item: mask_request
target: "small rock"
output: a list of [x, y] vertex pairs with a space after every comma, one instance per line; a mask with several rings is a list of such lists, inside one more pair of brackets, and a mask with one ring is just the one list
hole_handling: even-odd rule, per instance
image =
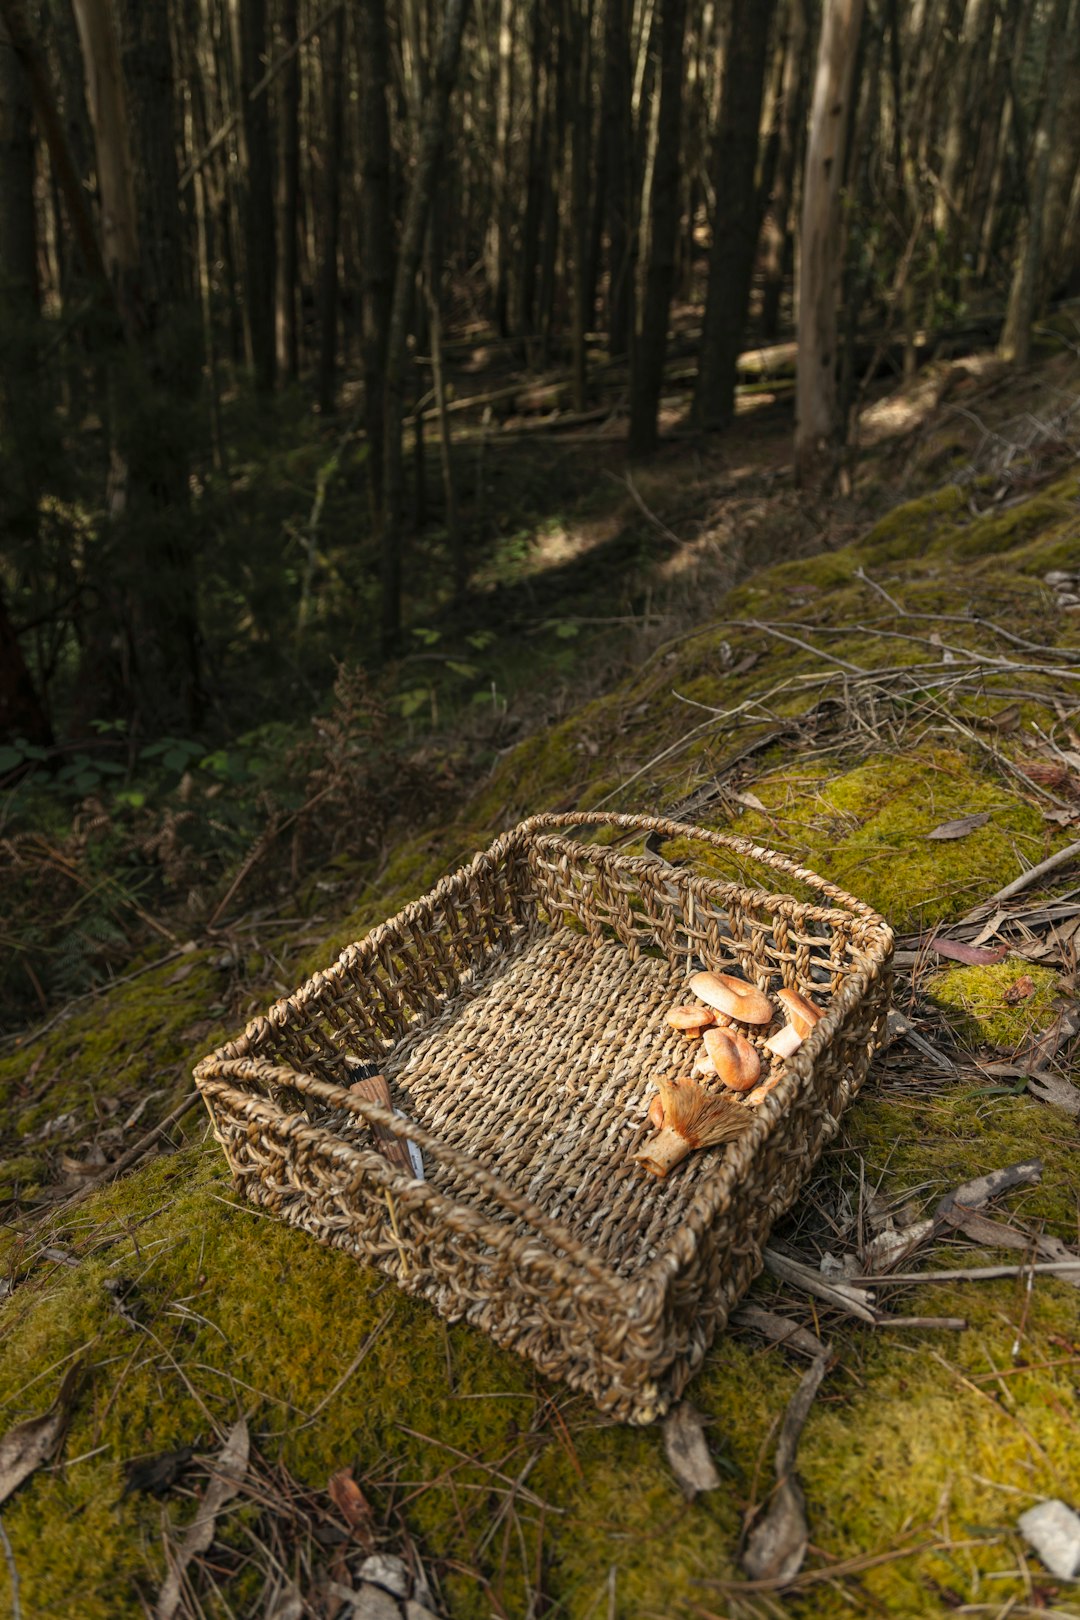
[[399, 1558], [390, 1554], [375, 1553], [366, 1558], [358, 1571], [358, 1577], [361, 1581], [379, 1586], [399, 1598], [405, 1598], [409, 1589], [409, 1574], [404, 1562]]
[[351, 1597], [352, 1607], [350, 1620], [401, 1620], [401, 1610], [394, 1598], [380, 1586], [364, 1583]]
[[1041, 1503], [1024, 1513], [1018, 1520], [1018, 1528], [1052, 1574], [1061, 1579], [1073, 1579], [1080, 1576], [1080, 1516], [1063, 1502], [1055, 1498]]

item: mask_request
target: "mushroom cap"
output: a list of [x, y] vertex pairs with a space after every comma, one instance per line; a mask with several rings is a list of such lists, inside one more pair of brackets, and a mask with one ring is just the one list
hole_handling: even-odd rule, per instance
[[709, 1006], [739, 1021], [750, 1024], [768, 1024], [774, 1016], [774, 1009], [768, 997], [755, 986], [729, 975], [705, 971], [694, 975], [689, 982], [690, 990]]
[[666, 1015], [666, 1022], [673, 1028], [692, 1035], [715, 1022], [715, 1013], [710, 1007], [683, 1005], [672, 1007]]
[[778, 999], [786, 1009], [790, 1023], [804, 1040], [822, 1016], [821, 1009], [794, 990], [783, 989], [778, 992]]
[[706, 1030], [704, 1037], [706, 1050], [714, 1065], [717, 1074], [729, 1089], [739, 1091], [749, 1090], [760, 1077], [761, 1061], [758, 1052], [740, 1032], [719, 1028]]
[[764, 1081], [742, 1099], [745, 1105], [755, 1107], [761, 1103], [768, 1094], [778, 1083], [781, 1077], [781, 1070], [776, 1070]]
[[665, 1112], [663, 1099], [659, 1092], [652, 1099], [648, 1111], [647, 1118], [656, 1130], [661, 1130], [664, 1124]]

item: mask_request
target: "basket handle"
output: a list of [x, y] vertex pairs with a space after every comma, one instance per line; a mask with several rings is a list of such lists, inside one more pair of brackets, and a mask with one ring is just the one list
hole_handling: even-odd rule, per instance
[[714, 832], [698, 826], [653, 816], [583, 811], [541, 813], [526, 820], [517, 831], [526, 834], [548, 828], [597, 825], [609, 825], [634, 831], [663, 833], [667, 838], [687, 837], [733, 851], [793, 877], [866, 920], [880, 926], [887, 926], [878, 913], [855, 897], [784, 855], [767, 849], [737, 835]]

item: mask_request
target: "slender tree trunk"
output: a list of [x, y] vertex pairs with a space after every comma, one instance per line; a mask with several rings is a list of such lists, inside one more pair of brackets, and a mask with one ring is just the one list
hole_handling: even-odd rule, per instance
[[630, 21], [628, 0], [606, 0], [604, 12], [604, 66], [602, 110], [609, 270], [607, 320], [610, 356], [617, 357], [628, 354], [633, 328], [633, 297], [636, 241], [633, 128], [631, 107], [632, 83], [630, 48]]
[[[281, 139], [279, 182], [279, 210], [280, 252], [277, 263], [276, 321], [277, 364], [281, 374], [294, 381], [299, 371], [297, 308], [298, 284], [298, 219], [300, 160], [300, 60], [298, 52], [282, 71], [280, 97]], [[299, 0], [281, 0], [281, 44], [286, 51], [297, 43]]]
[[319, 409], [326, 416], [335, 409], [335, 381], [338, 328], [338, 255], [344, 108], [345, 50], [345, 9], [341, 6], [323, 33], [323, 75], [327, 122], [327, 136], [324, 166], [323, 251], [320, 281], [320, 344], [318, 386]]
[[985, 44], [985, 36], [992, 21], [993, 0], [966, 0], [961, 34], [949, 84], [949, 112], [942, 155], [940, 181], [935, 199], [933, 219], [934, 226], [946, 248], [945, 261], [951, 260], [963, 218], [963, 195], [965, 178], [972, 154], [971, 128], [981, 109], [973, 104], [977, 73], [977, 59]]
[[1005, 323], [998, 350], [1003, 359], [1025, 366], [1029, 361], [1032, 322], [1035, 314], [1042, 269], [1044, 215], [1048, 191], [1055, 130], [1069, 52], [1062, 44], [1077, 24], [1079, 0], [1055, 0], [1049, 23], [1050, 51], [1045, 95], [1034, 135], [1025, 213], [1016, 244], [1013, 275]]
[[679, 220], [679, 161], [683, 64], [686, 15], [686, 0], [657, 0], [661, 8], [660, 29], [660, 100], [650, 202], [650, 245], [640, 333], [635, 347], [630, 397], [629, 454], [636, 459], [654, 453], [658, 443], [658, 419], [675, 264], [675, 254]]
[[546, 350], [554, 330], [560, 226], [560, 199], [564, 161], [564, 134], [567, 122], [566, 93], [567, 80], [573, 66], [567, 59], [568, 50], [561, 5], [556, 0], [553, 37], [551, 41], [547, 87], [548, 93], [544, 127], [547, 138], [545, 153], [545, 185], [542, 214], [539, 295], [537, 311], [537, 325]]
[[713, 154], [714, 217], [700, 363], [694, 402], [695, 417], [699, 425], [713, 430], [727, 426], [734, 416], [737, 359], [745, 330], [759, 221], [755, 180], [763, 87], [774, 0], [734, 0], [728, 48], [725, 54], [719, 123]]
[[488, 235], [488, 280], [491, 291], [495, 327], [502, 337], [508, 330], [510, 224], [511, 220], [510, 168], [511, 107], [513, 86], [513, 34], [514, 0], [500, 0], [498, 28], [494, 158], [492, 176], [492, 207]]
[[82, 46], [88, 103], [94, 132], [104, 261], [127, 333], [136, 340], [143, 331], [146, 316], [136, 289], [139, 253], [134, 179], [129, 148], [126, 104], [118, 41], [107, 0], [72, 0]]
[[1069, 232], [1070, 206], [1080, 178], [1080, 18], [1074, 24], [1069, 38], [1060, 43], [1066, 55], [1065, 77], [1057, 119], [1057, 134], [1052, 144], [1042, 231], [1045, 262], [1042, 284], [1043, 299], [1056, 295], [1076, 269]]
[[529, 133], [525, 205], [519, 261], [518, 291], [514, 324], [518, 336], [532, 336], [536, 319], [535, 304], [536, 276], [545, 193], [545, 160], [549, 147], [547, 120], [547, 87], [544, 81], [545, 43], [542, 0], [532, 0], [530, 26]]
[[469, 0], [447, 0], [433, 79], [425, 110], [419, 153], [409, 191], [395, 273], [387, 350], [384, 392], [385, 414], [384, 475], [382, 530], [382, 645], [385, 655], [393, 654], [400, 642], [403, 520], [403, 476], [402, 431], [407, 344], [418, 271], [439, 162], [447, 128], [450, 98], [456, 76]]
[[804, 486], [830, 488], [837, 472], [839, 443], [843, 429], [837, 389], [837, 307], [844, 260], [841, 197], [845, 167], [845, 143], [850, 117], [853, 73], [862, 19], [863, 0], [825, 0], [813, 94], [804, 180], [799, 290], [795, 457], [797, 477]]
[[[53, 741], [51, 724], [36, 691], [0, 590], [0, 743], [22, 739], [38, 746], [50, 746]], [[5, 48], [0, 41], [0, 55]]]
[[245, 305], [255, 384], [262, 393], [272, 391], [276, 378], [274, 178], [269, 102], [265, 93], [252, 98], [251, 93], [265, 71], [267, 63], [267, 0], [238, 0], [239, 92], [246, 161], [244, 227], [246, 300]]
[[591, 75], [591, 0], [565, 0], [569, 11], [567, 36], [570, 41], [573, 76], [571, 138], [571, 193], [570, 204], [572, 287], [572, 364], [574, 409], [582, 413], [586, 406], [587, 269], [589, 240], [589, 152], [591, 120], [589, 94]]
[[384, 399], [387, 345], [394, 280], [394, 232], [391, 193], [391, 151], [387, 97], [390, 81], [390, 57], [386, 23], [385, 0], [361, 0], [357, 14], [362, 72], [361, 101], [363, 169], [361, 216], [363, 295], [363, 357], [368, 474], [373, 518], [381, 523], [384, 443]]
[[793, 191], [800, 132], [804, 120], [807, 77], [808, 38], [806, 0], [791, 0], [787, 46], [782, 84], [776, 164], [772, 190], [763, 225], [762, 257], [763, 261], [762, 336], [767, 341], [774, 340], [778, 331], [780, 306], [789, 255]]

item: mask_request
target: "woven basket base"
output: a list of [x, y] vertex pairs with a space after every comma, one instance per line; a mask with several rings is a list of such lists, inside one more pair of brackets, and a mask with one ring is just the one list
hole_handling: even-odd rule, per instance
[[[687, 998], [687, 970], [643, 954], [635, 963], [621, 943], [596, 944], [576, 932], [562, 929], [526, 943], [518, 955], [498, 961], [416, 1036], [400, 1042], [385, 1067], [396, 1104], [409, 1116], [489, 1168], [514, 1190], [557, 1218], [615, 1272], [628, 1277], [666, 1248], [695, 1196], [723, 1162], [723, 1146], [694, 1154], [660, 1183], [632, 1162], [634, 1152], [655, 1133], [645, 1118], [656, 1078], [687, 1074], [699, 1047], [668, 1027], [664, 1015], [672, 1005]], [[473, 1182], [443, 1165], [431, 1163], [424, 1170], [438, 1189], [506, 1223], [506, 1209], [484, 1200]], [[356, 1122], [342, 1120], [337, 1134], [356, 1139]]]

